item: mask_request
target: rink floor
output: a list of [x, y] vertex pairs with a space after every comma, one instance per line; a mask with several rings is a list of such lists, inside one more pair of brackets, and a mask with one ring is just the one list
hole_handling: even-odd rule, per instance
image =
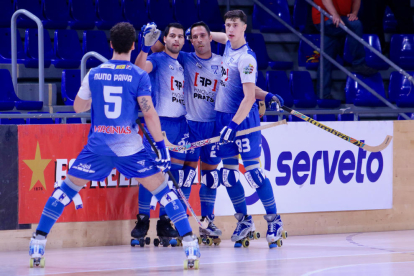
[[303, 236], [293, 236], [284, 241], [283, 247], [269, 250], [264, 238], [250, 243], [250, 248], [233, 248], [233, 243], [227, 240], [222, 242], [218, 247], [201, 245], [200, 270], [184, 271], [183, 266], [184, 254], [181, 247], [169, 248], [149, 246], [143, 248], [126, 246], [97, 247], [66, 249], [46, 250], [46, 268], [29, 268], [29, 257], [27, 251], [5, 252], [0, 252], [1, 263], [0, 270], [0, 276], [29, 275], [53, 275], [102, 276], [115, 275], [119, 276], [134, 275], [237, 275], [273, 275], [288, 276], [293, 275], [314, 276], [331, 275], [339, 276], [346, 275], [382, 276], [395, 275], [414, 275], [414, 231], [396, 231], [394, 232], [381, 232], [325, 235]]

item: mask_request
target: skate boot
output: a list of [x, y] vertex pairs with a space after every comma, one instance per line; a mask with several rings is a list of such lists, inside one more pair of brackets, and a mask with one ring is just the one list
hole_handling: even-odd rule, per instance
[[176, 245], [181, 245], [181, 241], [178, 239], [179, 235], [178, 231], [172, 226], [170, 218], [166, 215], [164, 215], [160, 217], [160, 218], [157, 222], [157, 228], [156, 226], [157, 234], [158, 238], [154, 239], [154, 244], [155, 246], [162, 245], [163, 247], [167, 247], [170, 245], [173, 247], [178, 246]]
[[32, 268], [35, 266], [39, 266], [42, 268], [46, 267], [45, 266], [45, 259], [43, 256], [45, 252], [45, 248], [47, 240], [45, 236], [40, 235], [36, 235], [34, 232], [30, 242], [29, 252], [30, 258], [30, 268]]
[[[186, 258], [184, 261], [184, 269], [194, 268], [194, 269], [198, 270], [199, 268], [199, 259], [201, 255], [199, 248], [198, 239], [194, 236], [185, 236], [182, 241]], [[187, 237], [193, 238], [192, 239], [191, 241], [186, 241]]]
[[283, 245], [282, 238], [286, 239], [288, 235], [286, 231], [283, 231], [283, 223], [280, 218], [280, 215], [274, 214], [269, 214], [264, 216], [264, 218], [268, 223], [268, 228], [267, 232], [266, 239], [269, 245], [269, 248], [273, 248], [280, 247]]
[[235, 216], [238, 221], [237, 226], [231, 238], [231, 240], [235, 242], [234, 248], [235, 247], [248, 247], [250, 243], [249, 241], [255, 239], [259, 239], [260, 237], [260, 233], [255, 231], [255, 228], [254, 223], [251, 216], [247, 215], [243, 215], [242, 213], [236, 213]]
[[207, 220], [208, 224], [209, 223], [207, 228], [205, 229], [199, 228], [199, 232], [200, 236], [198, 239], [198, 243], [200, 244], [202, 243], [206, 245], [210, 246], [213, 244], [217, 246], [220, 244], [221, 240], [219, 236], [223, 235], [222, 234], [222, 231], [216, 227], [214, 223], [213, 222], [215, 217], [213, 214], [202, 218], [201, 221]]
[[150, 243], [150, 237], [145, 237], [147, 234], [150, 225], [149, 216], [144, 214], [138, 214], [136, 224], [134, 228], [131, 232], [132, 239], [131, 240], [131, 246], [139, 245], [140, 247], [144, 247], [146, 243], [148, 246]]

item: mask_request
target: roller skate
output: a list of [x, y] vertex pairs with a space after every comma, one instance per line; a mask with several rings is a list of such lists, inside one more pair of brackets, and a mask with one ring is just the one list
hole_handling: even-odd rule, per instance
[[29, 254], [30, 256], [30, 268], [32, 268], [35, 266], [39, 266], [42, 268], [46, 267], [45, 266], [45, 259], [43, 256], [45, 252], [45, 248], [47, 240], [45, 236], [40, 235], [36, 235], [34, 232], [30, 242]]
[[141, 246], [139, 247], [144, 247], [146, 243], [148, 246], [150, 243], [150, 237], [145, 237], [147, 234], [150, 225], [149, 216], [144, 214], [138, 214], [136, 224], [134, 228], [131, 232], [132, 239], [131, 240], [131, 246], [135, 247], [137, 245]]
[[156, 226], [157, 234], [158, 238], [154, 238], [154, 244], [157, 248], [160, 244], [164, 247], [168, 247], [170, 245], [173, 247], [182, 245], [181, 244], [181, 240], [179, 238], [179, 234], [177, 230], [172, 226], [170, 218], [166, 215], [164, 215], [160, 217], [160, 218], [157, 222], [157, 228]]
[[255, 228], [254, 223], [251, 216], [247, 215], [243, 215], [242, 213], [236, 213], [235, 216], [238, 221], [237, 226], [231, 238], [231, 240], [235, 243], [234, 248], [242, 247], [242, 246], [246, 248], [250, 245], [250, 240], [257, 239], [261, 238], [260, 237], [260, 233], [255, 231]]
[[220, 244], [221, 240], [219, 236], [223, 235], [222, 234], [222, 231], [216, 227], [214, 223], [213, 224], [214, 218], [215, 217], [213, 214], [202, 218], [201, 221], [207, 220], [209, 223], [207, 228], [205, 229], [199, 228], [199, 232], [200, 236], [198, 239], [198, 243], [200, 244], [202, 243], [209, 246], [213, 245], [217, 246]]
[[283, 245], [282, 238], [285, 239], [288, 237], [288, 233], [285, 231], [283, 231], [283, 223], [280, 218], [280, 215], [274, 214], [269, 214], [264, 216], [264, 218], [268, 223], [268, 229], [266, 237], [266, 239], [269, 245], [269, 248], [273, 248], [280, 247]]
[[[186, 258], [184, 261], [184, 268], [185, 270], [193, 268], [194, 269], [198, 270], [199, 268], [199, 259], [201, 255], [197, 238], [194, 236], [185, 236], [182, 241]], [[193, 239], [190, 241], [186, 241], [187, 238]]]

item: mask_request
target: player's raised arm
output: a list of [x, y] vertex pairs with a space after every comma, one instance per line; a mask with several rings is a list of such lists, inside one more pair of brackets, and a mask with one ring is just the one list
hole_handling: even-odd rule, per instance
[[141, 30], [143, 33], [142, 39], [141, 43], [142, 43], [141, 51], [137, 57], [135, 63], [137, 66], [149, 73], [152, 71], [153, 67], [152, 63], [149, 61], [147, 61], [148, 54], [152, 46], [157, 42], [159, 37], [161, 33], [160, 32], [156, 27], [155, 23], [151, 22], [153, 23], [147, 23], [149, 24], [143, 26]]
[[91, 109], [91, 101], [92, 103], [91, 97], [91, 93], [89, 85], [89, 71], [84, 78], [82, 82], [82, 84], [75, 99], [73, 107], [76, 113], [80, 113], [85, 112]]
[[226, 44], [228, 40], [228, 37], [226, 33], [220, 32], [211, 32], [212, 38], [214, 41], [222, 44]]
[[263, 90], [259, 87], [256, 86], [255, 89], [255, 97], [256, 99], [265, 101], [266, 105], [267, 108], [272, 107], [274, 102], [276, 104], [275, 108], [278, 112], [279, 110], [279, 108], [284, 105], [284, 101], [282, 97], [276, 94], [273, 94], [269, 92]]

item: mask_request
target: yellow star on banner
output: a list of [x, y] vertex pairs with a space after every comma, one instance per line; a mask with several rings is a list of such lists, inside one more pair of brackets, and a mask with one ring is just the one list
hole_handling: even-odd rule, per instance
[[36, 152], [35, 155], [35, 159], [33, 160], [23, 160], [23, 162], [27, 164], [27, 166], [31, 169], [33, 174], [32, 173], [31, 183], [29, 191], [33, 188], [35, 184], [39, 181], [45, 189], [46, 191], [46, 185], [44, 175], [44, 171], [47, 166], [51, 160], [52, 159], [41, 159], [41, 155], [40, 151], [39, 142], [37, 142]]

